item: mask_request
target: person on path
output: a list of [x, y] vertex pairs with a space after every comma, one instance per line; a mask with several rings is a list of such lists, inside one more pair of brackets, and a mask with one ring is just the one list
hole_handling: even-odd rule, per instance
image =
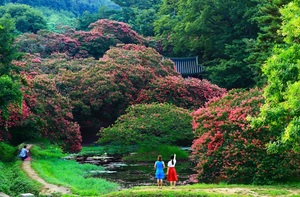
[[163, 160], [162, 162], [162, 156], [160, 155], [159, 154], [157, 160], [154, 165], [154, 169], [156, 170], [155, 175], [155, 176], [157, 180], [157, 184], [159, 189], [162, 189], [163, 180], [165, 177], [164, 172], [165, 164]]
[[30, 147], [27, 147], [25, 144], [24, 146], [21, 150], [19, 156], [23, 162], [25, 160], [30, 156], [28, 156], [29, 150]]
[[178, 180], [177, 173], [175, 168], [176, 162], [176, 154], [174, 154], [170, 156], [170, 162], [169, 160], [167, 167], [168, 165], [167, 172], [167, 179], [170, 183], [171, 188], [175, 188], [176, 184], [176, 183]]

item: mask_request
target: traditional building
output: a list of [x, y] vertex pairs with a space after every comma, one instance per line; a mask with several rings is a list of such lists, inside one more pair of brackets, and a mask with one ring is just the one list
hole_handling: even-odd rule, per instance
[[197, 78], [202, 79], [202, 72], [204, 71], [204, 67], [198, 64], [198, 56], [195, 57], [176, 58], [174, 57], [164, 57], [164, 59], [169, 59], [174, 62], [175, 66], [175, 68], [174, 69], [182, 75], [182, 77], [186, 78], [189, 77], [193, 77]]

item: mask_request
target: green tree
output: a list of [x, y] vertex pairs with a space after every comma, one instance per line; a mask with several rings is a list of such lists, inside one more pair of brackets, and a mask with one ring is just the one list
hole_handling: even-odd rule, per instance
[[110, 127], [101, 129], [99, 134], [100, 136], [99, 143], [103, 144], [110, 143], [120, 145], [141, 145], [152, 146], [154, 147], [161, 144], [178, 145], [185, 146], [191, 144], [194, 137], [191, 124], [192, 118], [189, 111], [167, 103], [163, 104], [154, 103], [145, 105], [143, 104], [133, 105], [127, 108], [126, 113], [118, 118], [118, 120]]
[[14, 25], [14, 21], [12, 19], [4, 18], [0, 18], [0, 44], [1, 42], [0, 49], [0, 76], [5, 74], [7, 75], [11, 75], [11, 71], [12, 69], [16, 69], [16, 67], [11, 64], [12, 60], [17, 57], [17, 51], [15, 47], [13, 47], [14, 38], [13, 33], [15, 29]]
[[255, 19], [258, 23], [260, 31], [256, 40], [252, 40], [248, 45], [247, 50], [250, 54], [245, 60], [251, 69], [253, 74], [253, 78], [258, 86], [262, 86], [266, 84], [266, 76], [263, 75], [261, 68], [264, 63], [272, 54], [272, 50], [275, 45], [279, 45], [284, 44], [283, 39], [283, 35], [276, 33], [280, 28], [282, 21], [281, 15], [279, 11], [280, 8], [290, 2], [292, 0], [264, 0], [259, 2], [259, 8], [257, 13]]
[[282, 135], [278, 137], [278, 141], [270, 144], [269, 149], [271, 151], [279, 151], [283, 149], [292, 149], [295, 151], [300, 152], [300, 92], [300, 43], [299, 39], [300, 33], [299, 28], [300, 18], [296, 16], [300, 13], [300, 2], [296, 0], [279, 10], [281, 12], [283, 21], [280, 33], [284, 37], [285, 45], [280, 45], [274, 48], [273, 56], [269, 58], [263, 68], [263, 72], [266, 76], [268, 85], [264, 90], [264, 94], [266, 101], [264, 105], [262, 106], [260, 116], [253, 121], [255, 126], [267, 125], [271, 131], [280, 131]]
[[134, 30], [141, 34], [145, 36], [153, 36], [154, 34], [154, 30], [153, 23], [156, 18], [156, 12], [158, 11], [161, 0], [146, 0], [142, 1], [132, 0], [127, 1], [119, 0], [113, 0], [113, 2], [117, 4], [122, 8], [121, 10], [123, 18], [119, 18], [124, 22], [130, 24]]
[[2, 75], [0, 78], [0, 88], [1, 86], [0, 95], [0, 109], [2, 113], [1, 114], [4, 120], [8, 120], [9, 115], [8, 110], [10, 104], [12, 103], [16, 103], [21, 107], [23, 97], [21, 92], [19, 84], [15, 83], [10, 77], [6, 75]]
[[12, 20], [3, 18], [0, 18], [0, 44], [1, 42], [0, 49], [0, 88], [1, 86], [0, 93], [0, 109], [2, 112], [2, 116], [4, 120], [8, 120], [9, 112], [8, 114], [9, 103], [18, 103], [21, 107], [22, 99], [22, 95], [19, 84], [13, 81], [12, 77], [17, 78], [13, 74], [12, 70], [17, 71], [16, 67], [12, 65], [12, 60], [17, 57], [17, 52], [13, 45], [14, 38], [12, 33], [14, 29], [14, 24]]
[[[233, 40], [237, 39], [255, 37], [257, 30], [257, 25], [250, 20], [253, 12], [255, 11], [257, 3], [250, 0], [246, 1], [238, 1], [204, 0], [188, 0], [170, 1], [164, 0], [159, 13], [160, 17], [155, 23], [155, 31], [157, 36], [169, 36], [169, 41], [174, 47], [175, 54], [182, 55], [192, 54], [197, 55], [204, 61], [209, 61], [216, 58], [220, 58], [224, 57], [225, 44], [230, 44]], [[166, 17], [170, 20], [165, 20]]]
[[257, 37], [258, 27], [256, 23], [253, 19], [253, 15], [257, 12], [257, 2], [252, 0], [242, 1], [200, 0], [184, 0], [172, 1], [164, 0], [159, 12], [159, 19], [155, 21], [154, 25], [155, 33], [159, 40], [162, 40], [163, 49], [163, 53], [172, 56], [199, 56], [201, 64], [207, 67], [205, 77], [222, 87], [231, 88], [245, 88], [253, 85], [252, 74], [244, 60], [249, 55], [245, 49], [247, 43], [246, 39], [254, 39]]
[[25, 32], [31, 32], [36, 33], [38, 30], [47, 28], [46, 21], [43, 16], [41, 12], [27, 5], [13, 4], [8, 4], [8, 5], [0, 7], [0, 15], [4, 16], [5, 17], [9, 17], [13, 19], [15, 23], [16, 27], [16, 29], [20, 32], [24, 33]]
[[230, 44], [226, 45], [224, 52], [228, 57], [220, 60], [216, 65], [208, 67], [206, 69], [207, 76], [213, 84], [217, 84], [219, 86], [227, 89], [240, 88], [247, 88], [255, 86], [255, 82], [253, 79], [254, 75], [244, 59], [248, 57], [249, 53], [246, 51], [249, 40], [247, 38], [242, 40], [235, 40]]

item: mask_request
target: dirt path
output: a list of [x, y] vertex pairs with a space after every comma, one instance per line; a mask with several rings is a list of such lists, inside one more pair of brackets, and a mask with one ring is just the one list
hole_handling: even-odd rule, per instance
[[[27, 174], [30, 178], [39, 182], [43, 185], [42, 187], [41, 194], [49, 194], [56, 193], [67, 194], [71, 194], [71, 192], [69, 188], [64, 187], [51, 184], [48, 183], [44, 180], [31, 168], [31, 164], [30, 160], [26, 160], [28, 161], [23, 161], [22, 166], [22, 168]], [[29, 149], [31, 146], [32, 145], [29, 145]]]

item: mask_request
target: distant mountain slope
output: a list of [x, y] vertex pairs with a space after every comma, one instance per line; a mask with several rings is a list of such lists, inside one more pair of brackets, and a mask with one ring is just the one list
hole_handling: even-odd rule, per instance
[[7, 2], [10, 3], [16, 3], [25, 4], [29, 5], [33, 7], [47, 7], [51, 9], [58, 10], [65, 10], [73, 13], [78, 16], [82, 14], [85, 11], [89, 11], [87, 12], [93, 13], [98, 11], [99, 7], [106, 5], [108, 7], [112, 9], [120, 9], [120, 7], [111, 1], [109, 0], [46, 0], [48, 1], [42, 0], [11, 0]]

